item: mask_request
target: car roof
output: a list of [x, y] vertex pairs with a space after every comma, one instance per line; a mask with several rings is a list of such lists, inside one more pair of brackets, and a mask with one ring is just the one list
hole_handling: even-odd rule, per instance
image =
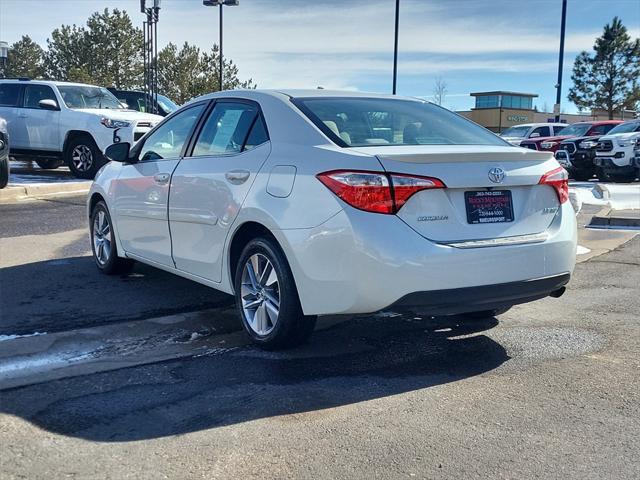
[[416, 97], [402, 96], [369, 92], [337, 90], [313, 89], [238, 89], [236, 90], [227, 90], [220, 92], [214, 92], [196, 98], [201, 99], [228, 97], [236, 97], [257, 100], [265, 96], [279, 98], [277, 99], [284, 100], [288, 98], [298, 98], [337, 97], [352, 98], [356, 97], [365, 98], [378, 98], [399, 99], [428, 102], [429, 101]]
[[55, 81], [51, 80], [31, 79], [25, 78], [23, 79], [19, 78], [11, 79], [0, 79], [0, 82], [14, 83], [27, 84], [40, 84], [60, 86], [72, 86], [95, 87], [100, 87], [95, 85], [73, 82]]
[[522, 124], [514, 125], [508, 128], [517, 127], [528, 127], [549, 126], [565, 126], [569, 125], [565, 123], [545, 122], [542, 122], [538, 123], [534, 123]]

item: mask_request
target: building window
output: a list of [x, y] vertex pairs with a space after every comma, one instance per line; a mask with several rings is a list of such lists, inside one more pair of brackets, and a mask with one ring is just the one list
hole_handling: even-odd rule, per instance
[[510, 95], [503, 95], [502, 98], [502, 108], [525, 109], [532, 109], [532, 99], [533, 98], [529, 97]]
[[476, 97], [476, 108], [495, 108], [499, 107], [499, 95], [487, 95], [485, 96], [480, 96]]

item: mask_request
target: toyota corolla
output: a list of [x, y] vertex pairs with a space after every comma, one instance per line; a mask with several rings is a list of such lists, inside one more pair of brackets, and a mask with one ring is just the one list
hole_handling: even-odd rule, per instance
[[127, 142], [111, 145], [105, 153], [112, 161], [101, 170], [91, 188], [88, 204], [93, 255], [98, 269], [107, 275], [128, 270], [136, 260], [235, 295], [240, 320], [253, 341], [266, 348], [286, 348], [308, 339], [319, 315], [371, 313], [386, 309], [437, 315], [462, 314], [478, 317], [501, 314], [513, 305], [562, 294], [575, 265], [576, 219], [569, 201], [567, 174], [550, 154], [514, 147], [485, 129], [441, 107], [419, 99], [349, 92], [252, 90], [217, 93], [195, 99], [166, 118], [132, 147]]

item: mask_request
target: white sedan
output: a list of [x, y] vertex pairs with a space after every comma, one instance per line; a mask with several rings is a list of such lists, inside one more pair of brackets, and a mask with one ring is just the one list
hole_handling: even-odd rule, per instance
[[550, 153], [515, 148], [476, 124], [431, 103], [412, 98], [320, 90], [302, 91], [250, 91], [226, 91], [197, 98], [165, 119], [132, 148], [126, 143], [113, 144], [105, 153], [112, 160], [98, 174], [89, 193], [88, 211], [95, 264], [106, 274], [126, 271], [136, 260], [235, 295], [241, 322], [253, 341], [266, 348], [282, 348], [299, 344], [311, 335], [318, 315], [368, 313], [388, 309], [426, 314], [498, 315], [513, 305], [562, 294], [575, 265], [576, 220], [568, 198], [567, 175]]

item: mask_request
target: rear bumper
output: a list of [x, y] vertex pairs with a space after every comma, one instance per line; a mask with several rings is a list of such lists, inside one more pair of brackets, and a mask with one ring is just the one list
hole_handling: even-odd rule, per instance
[[433, 291], [414, 292], [402, 298], [389, 307], [392, 311], [408, 311], [416, 313], [433, 315], [456, 314], [477, 311], [491, 310], [537, 300], [546, 297], [555, 292], [561, 293], [561, 288], [569, 282], [570, 274], [565, 273], [558, 275], [521, 281], [489, 285]]
[[[293, 273], [304, 313], [310, 315], [370, 313], [385, 309], [408, 297], [414, 306], [421, 296], [428, 306], [433, 303], [431, 294], [437, 296], [444, 291], [482, 287], [495, 292], [495, 285], [525, 282], [572, 273], [575, 265], [577, 235], [575, 213], [569, 202], [564, 202], [547, 232], [546, 239], [532, 243], [471, 248], [461, 248], [434, 242], [420, 235], [397, 216], [372, 214], [351, 209], [342, 211], [321, 225], [311, 229], [277, 230], [273, 232], [285, 252]], [[506, 302], [512, 304], [546, 296], [555, 289], [553, 285], [531, 294], [525, 293], [518, 302]], [[474, 304], [470, 310], [479, 310]]]

